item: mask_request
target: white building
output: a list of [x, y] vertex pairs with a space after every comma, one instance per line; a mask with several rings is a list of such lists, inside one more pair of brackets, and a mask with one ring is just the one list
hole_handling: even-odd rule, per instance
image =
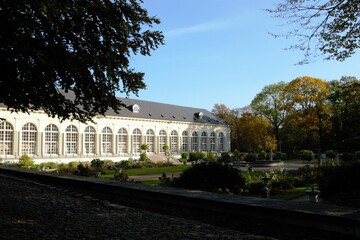
[[0, 157], [6, 161], [17, 160], [22, 155], [27, 154], [38, 162], [45, 161], [65, 162], [74, 161], [87, 161], [95, 158], [106, 159], [117, 161], [131, 158], [136, 159], [140, 156], [140, 147], [143, 143], [148, 145], [148, 156], [162, 154], [164, 144], [168, 145], [173, 156], [178, 156], [183, 152], [201, 151], [210, 152], [217, 152], [230, 151], [230, 129], [228, 123], [218, 118], [207, 110], [124, 98], [119, 98], [125, 105], [118, 114], [111, 110], [106, 113], [106, 117], [100, 116], [94, 118], [94, 123], [90, 122], [86, 124], [76, 121], [69, 120], [61, 122], [56, 118], [52, 118], [40, 111], [29, 114], [23, 113], [11, 113], [4, 105], [0, 105]]

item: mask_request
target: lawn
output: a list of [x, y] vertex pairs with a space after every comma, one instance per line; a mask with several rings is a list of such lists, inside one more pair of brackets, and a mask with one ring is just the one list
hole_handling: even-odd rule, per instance
[[[129, 176], [152, 175], [158, 174], [160, 175], [163, 173], [169, 173], [182, 172], [187, 169], [191, 167], [190, 165], [177, 165], [173, 166], [161, 167], [141, 168], [127, 169], [121, 171]], [[106, 174], [102, 174], [100, 177], [104, 179], [112, 179], [114, 178], [114, 174], [116, 174], [116, 170], [108, 170]]]
[[150, 175], [155, 174], [169, 173], [178, 172], [182, 172], [187, 169], [191, 167], [190, 165], [174, 165], [176, 166], [160, 167], [142, 168], [129, 169], [123, 170], [123, 173], [125, 173], [129, 175], [130, 176]]
[[289, 190], [283, 192], [272, 196], [271, 194], [271, 198], [273, 199], [290, 200], [302, 197], [306, 195], [305, 191], [312, 188], [310, 187], [312, 186], [307, 186], [309, 187], [299, 187]]

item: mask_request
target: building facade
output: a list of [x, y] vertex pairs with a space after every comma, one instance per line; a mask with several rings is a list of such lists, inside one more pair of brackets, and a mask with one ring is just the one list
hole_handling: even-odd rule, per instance
[[140, 146], [147, 143], [149, 155], [164, 153], [163, 146], [167, 144], [172, 155], [177, 156], [184, 152], [191, 152], [208, 151], [217, 152], [230, 151], [230, 129], [228, 124], [215, 116], [207, 110], [139, 100], [120, 98], [125, 105], [118, 114], [110, 110], [103, 116], [94, 117], [93, 122], [84, 123], [67, 120], [62, 122], [58, 119], [49, 117], [42, 111], [28, 113], [12, 113], [4, 106], [0, 106], [0, 157], [5, 161], [17, 160], [21, 156], [25, 154], [39, 161], [55, 161], [59, 162], [80, 161], [86, 161], [94, 158], [107, 159], [118, 161], [131, 158], [136, 159], [140, 156]]

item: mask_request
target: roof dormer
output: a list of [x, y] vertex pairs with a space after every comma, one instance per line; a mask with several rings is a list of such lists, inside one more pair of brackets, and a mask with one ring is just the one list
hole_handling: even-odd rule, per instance
[[135, 113], [139, 113], [140, 112], [140, 108], [138, 104], [134, 104], [133, 106], [132, 104], [132, 112]]

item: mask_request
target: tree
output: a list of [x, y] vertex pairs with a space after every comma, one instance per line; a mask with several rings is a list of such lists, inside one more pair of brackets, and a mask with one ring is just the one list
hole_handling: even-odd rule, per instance
[[251, 107], [254, 109], [255, 113], [259, 114], [266, 118], [271, 123], [274, 135], [279, 148], [280, 148], [280, 140], [279, 131], [282, 124], [285, 118], [287, 110], [286, 98], [284, 96], [284, 90], [287, 83], [281, 82], [269, 85], [264, 87], [260, 93], [255, 96], [251, 103]]
[[[74, 119], [82, 121], [90, 120], [94, 115], [103, 114], [111, 107], [117, 113], [121, 107], [121, 102], [115, 97], [116, 91], [128, 95], [132, 93], [137, 95], [139, 89], [145, 89], [146, 85], [143, 81], [144, 73], [137, 71], [130, 66], [129, 59], [133, 54], [150, 55], [150, 52], [163, 43], [163, 36], [161, 32], [149, 29], [154, 25], [160, 23], [159, 19], [148, 15], [147, 11], [140, 6], [143, 0], [115, 0], [111, 1], [97, 0], [71, 1], [57, 1], [53, 0], [45, 1], [17, 0], [19, 1], [1, 1], [0, 8], [1, 33], [0, 38], [0, 63], [2, 71], [2, 76], [0, 82], [0, 101], [13, 111], [29, 112], [35, 110], [43, 110], [50, 116], [62, 119]], [[74, 93], [71, 99], [66, 99], [62, 93], [70, 90]]]
[[238, 119], [237, 124], [238, 126], [235, 133], [238, 138], [238, 144], [236, 149], [238, 149], [242, 152], [258, 152], [262, 150], [267, 150], [271, 151], [276, 149], [276, 141], [272, 132], [271, 124], [268, 120], [261, 116], [249, 113], [243, 113]]
[[350, 152], [356, 151], [360, 143], [360, 117], [359, 113], [360, 105], [360, 81], [353, 77], [343, 77], [339, 80], [335, 80], [330, 82], [330, 86], [331, 92], [329, 98], [331, 104], [332, 114], [331, 120], [332, 124], [332, 137], [334, 140], [334, 146], [338, 151], [343, 152], [347, 151]]
[[[287, 131], [287, 134], [291, 134], [293, 139], [297, 138], [298, 143], [302, 149], [310, 148], [325, 149], [325, 141], [330, 129], [329, 122], [330, 113], [330, 107], [327, 101], [329, 94], [329, 84], [326, 82], [316, 78], [304, 76], [306, 77], [299, 77], [291, 81], [285, 88], [285, 97], [287, 100], [289, 113], [285, 122], [284, 130]], [[291, 142], [288, 138], [287, 142]]]
[[318, 55], [314, 50], [318, 49], [326, 56], [325, 59], [334, 59], [342, 61], [351, 56], [355, 53], [356, 49], [360, 47], [360, 0], [284, 0], [284, 3], [278, 4], [276, 8], [266, 10], [278, 18], [287, 19], [286, 24], [292, 25], [292, 29], [283, 35], [274, 34], [274, 36], [278, 36], [293, 37], [297, 39], [298, 43], [289, 47], [304, 51], [304, 59], [299, 63], [307, 63], [311, 56]]

